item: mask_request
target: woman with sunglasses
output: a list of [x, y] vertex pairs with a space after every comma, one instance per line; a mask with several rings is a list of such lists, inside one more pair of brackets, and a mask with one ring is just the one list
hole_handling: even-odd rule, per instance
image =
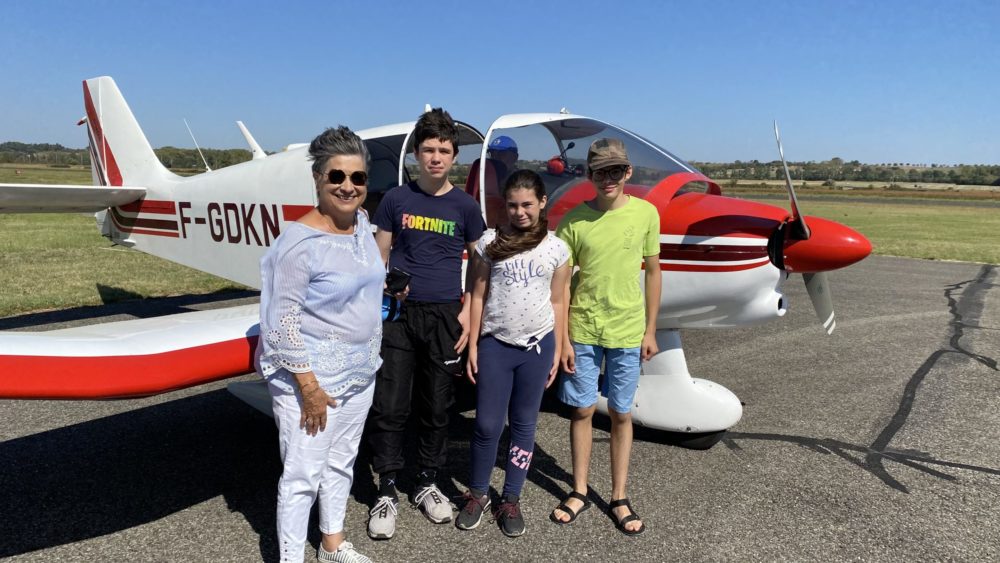
[[569, 278], [569, 248], [563, 241], [549, 233], [544, 213], [547, 200], [543, 181], [536, 172], [521, 169], [509, 177], [504, 186], [503, 193], [509, 224], [485, 235], [477, 244], [471, 296], [471, 335], [466, 375], [477, 387], [477, 405], [474, 438], [471, 442], [471, 471], [469, 491], [465, 493], [456, 526], [465, 530], [476, 528], [491, 503], [488, 493], [490, 476], [505, 418], [509, 418], [510, 441], [501, 501], [495, 512], [495, 518], [504, 534], [512, 537], [522, 535], [525, 530], [519, 499], [533, 454], [536, 423], [544, 389], [551, 385], [557, 372], [565, 322], [562, 318], [564, 289]]
[[277, 532], [281, 561], [302, 561], [311, 507], [318, 497], [321, 540], [317, 555], [320, 562], [363, 563], [371, 560], [355, 551], [344, 535], [344, 518], [359, 442], [373, 395], [375, 371], [380, 367], [381, 308], [385, 270], [365, 212], [361, 208], [366, 196], [368, 152], [362, 140], [346, 127], [328, 129], [312, 141], [309, 151], [318, 204], [295, 223], [288, 224], [262, 260], [261, 313], [258, 371], [267, 379], [278, 433], [283, 472], [278, 485]]

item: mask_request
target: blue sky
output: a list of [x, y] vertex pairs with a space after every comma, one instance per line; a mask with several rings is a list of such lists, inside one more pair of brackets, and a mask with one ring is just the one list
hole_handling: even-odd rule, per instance
[[632, 129], [685, 158], [698, 161], [775, 160], [772, 120], [779, 120], [787, 158], [797, 161], [840, 158], [868, 162], [1000, 164], [1000, 1], [854, 1], [638, 2], [619, 1], [381, 2], [131, 1], [127, 2], [11, 0], [0, 11], [0, 141], [49, 142], [83, 148], [86, 134], [74, 124], [82, 114], [81, 80], [102, 74], [114, 77], [153, 146], [193, 147], [181, 118], [187, 118], [202, 147], [227, 148], [246, 146], [233, 121], [242, 119], [265, 148], [274, 151], [289, 143], [307, 141], [327, 125], [344, 124], [356, 129], [415, 119], [426, 103], [443, 106], [455, 116], [485, 131], [494, 118], [505, 113], [558, 111], [562, 107]]

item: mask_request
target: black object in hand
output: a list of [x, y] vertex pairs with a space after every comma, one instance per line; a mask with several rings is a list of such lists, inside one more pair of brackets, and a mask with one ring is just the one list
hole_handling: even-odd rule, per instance
[[411, 275], [408, 273], [395, 267], [393, 267], [387, 275], [386, 278], [386, 293], [390, 294], [394, 294], [405, 290], [411, 279]]

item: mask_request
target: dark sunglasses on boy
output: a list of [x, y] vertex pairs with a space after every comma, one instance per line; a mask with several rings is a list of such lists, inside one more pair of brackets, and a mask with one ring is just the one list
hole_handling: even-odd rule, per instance
[[593, 179], [598, 182], [602, 182], [606, 179], [616, 182], [621, 180], [626, 174], [628, 167], [626, 166], [613, 166], [595, 170], [592, 173]]
[[[328, 173], [328, 179], [331, 184], [340, 185], [344, 183], [348, 176], [344, 171], [337, 169], [331, 169]], [[368, 176], [366, 172], [362, 171], [354, 171], [349, 176], [352, 184], [356, 186], [364, 186], [367, 184]]]

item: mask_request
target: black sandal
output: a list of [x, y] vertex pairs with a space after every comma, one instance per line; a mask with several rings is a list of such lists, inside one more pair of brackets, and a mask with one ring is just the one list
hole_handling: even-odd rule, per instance
[[[559, 525], [566, 525], [575, 521], [579, 515], [591, 507], [592, 503], [586, 496], [573, 490], [549, 515], [551, 521]], [[584, 503], [578, 511], [571, 510], [565, 503], [571, 499], [575, 499]], [[569, 515], [571, 517], [566, 521], [560, 520], [555, 514], [555, 510], [560, 510]]]
[[[615, 500], [609, 503], [607, 512], [615, 522], [616, 526], [620, 532], [628, 536], [635, 536], [644, 532], [646, 528], [643, 522], [638, 529], [632, 530], [625, 527], [629, 522], [642, 520], [630, 504], [629, 499], [623, 498], [624, 499]], [[630, 513], [619, 520], [615, 514], [614, 509], [623, 506], [629, 509]]]

